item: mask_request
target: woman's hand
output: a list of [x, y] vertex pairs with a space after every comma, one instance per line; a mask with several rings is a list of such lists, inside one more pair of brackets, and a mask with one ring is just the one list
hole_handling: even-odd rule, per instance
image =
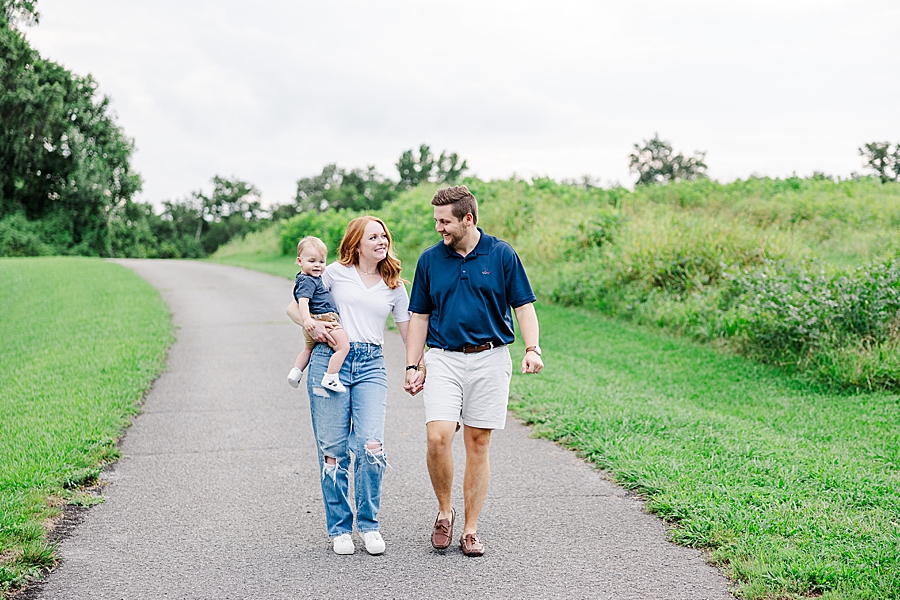
[[334, 324], [316, 320], [314, 320], [312, 328], [307, 327], [307, 331], [312, 339], [318, 342], [324, 342], [333, 346], [335, 342], [334, 338], [330, 335], [330, 330], [334, 328]]

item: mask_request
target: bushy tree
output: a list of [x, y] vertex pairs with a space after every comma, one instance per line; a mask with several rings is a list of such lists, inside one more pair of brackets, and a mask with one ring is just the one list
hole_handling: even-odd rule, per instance
[[662, 184], [675, 181], [686, 180], [705, 179], [707, 166], [704, 162], [706, 152], [697, 152], [692, 156], [686, 156], [680, 153], [675, 154], [670, 143], [660, 139], [657, 133], [652, 139], [643, 141], [643, 146], [634, 143], [635, 152], [629, 155], [629, 165], [631, 173], [636, 173], [639, 177], [636, 185]]
[[[345, 170], [333, 163], [325, 166], [320, 174], [298, 180], [294, 212], [313, 211], [347, 208], [355, 210], [376, 210], [396, 196], [396, 185], [376, 171], [374, 165], [364, 169]], [[281, 215], [285, 212], [279, 208], [276, 213]]]
[[444, 183], [452, 184], [456, 182], [468, 168], [466, 160], [460, 161], [458, 154], [444, 151], [436, 158], [427, 144], [421, 144], [418, 150], [417, 157], [412, 149], [403, 152], [396, 165], [400, 178], [398, 186], [402, 189], [412, 188], [423, 182]]
[[240, 179], [215, 176], [212, 181], [213, 189], [210, 195], [198, 189], [183, 200], [163, 202], [163, 212], [157, 217], [151, 213], [145, 213], [150, 229], [158, 244], [155, 256], [167, 258], [197, 258], [213, 253], [220, 246], [235, 238], [260, 228], [268, 216], [261, 204], [259, 191], [251, 184]]
[[892, 146], [889, 142], [874, 142], [865, 144], [859, 148], [859, 153], [865, 160], [865, 166], [875, 171], [880, 178], [882, 183], [890, 181], [900, 181], [900, 144], [896, 144]]
[[77, 76], [56, 63], [41, 58], [14, 25], [18, 22], [37, 22], [35, 3], [24, 0], [3, 0], [0, 16], [0, 221], [19, 215], [35, 225], [30, 227], [53, 252], [109, 256], [121, 245], [113, 239], [123, 219], [127, 222], [131, 198], [141, 185], [140, 177], [132, 171], [130, 164], [133, 143], [113, 120], [107, 98], [97, 94], [97, 83], [89, 76]]
[[19, 22], [23, 22], [27, 24], [35, 24], [39, 19], [39, 14], [36, 7], [36, 0], [0, 0], [0, 18], [4, 19], [9, 23], [14, 25]]

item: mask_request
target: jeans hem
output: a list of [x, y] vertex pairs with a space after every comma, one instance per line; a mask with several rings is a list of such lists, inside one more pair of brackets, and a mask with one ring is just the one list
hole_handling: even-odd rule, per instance
[[329, 538], [333, 539], [346, 534], [351, 534], [352, 536], [352, 529], [351, 531], [347, 531], [341, 532], [334, 534], [329, 533]]

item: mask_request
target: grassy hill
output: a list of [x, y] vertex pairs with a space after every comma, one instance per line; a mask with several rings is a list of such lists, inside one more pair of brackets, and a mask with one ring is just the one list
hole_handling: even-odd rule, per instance
[[[900, 235], [900, 184], [882, 184], [876, 179], [851, 180], [754, 178], [725, 184], [708, 180], [639, 188], [635, 190], [587, 188], [537, 178], [534, 182], [466, 180], [480, 204], [480, 226], [513, 244], [524, 261], [540, 299], [595, 309], [608, 315], [670, 330], [719, 345], [833, 386], [900, 390]], [[361, 212], [304, 213], [266, 232], [260, 232], [220, 249], [212, 259], [290, 276], [295, 242], [305, 235], [319, 235], [334, 250], [348, 221]], [[422, 185], [376, 212], [391, 228], [409, 277], [420, 251], [439, 240], [432, 226], [430, 199], [436, 188]]]

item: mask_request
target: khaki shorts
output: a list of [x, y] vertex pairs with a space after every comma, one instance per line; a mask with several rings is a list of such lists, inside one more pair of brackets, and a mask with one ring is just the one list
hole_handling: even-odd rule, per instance
[[433, 348], [424, 354], [424, 362], [427, 369], [423, 398], [427, 423], [433, 421], [457, 421], [468, 426], [486, 429], [504, 429], [506, 420], [512, 365], [509, 349], [506, 345], [489, 350], [469, 354]]
[[[336, 324], [333, 329], [342, 329], [337, 313], [331, 312], [326, 313], [316, 314], [310, 314], [311, 318], [325, 322]], [[312, 349], [318, 342], [313, 339], [304, 327], [303, 329], [303, 333], [305, 340], [307, 349]]]

